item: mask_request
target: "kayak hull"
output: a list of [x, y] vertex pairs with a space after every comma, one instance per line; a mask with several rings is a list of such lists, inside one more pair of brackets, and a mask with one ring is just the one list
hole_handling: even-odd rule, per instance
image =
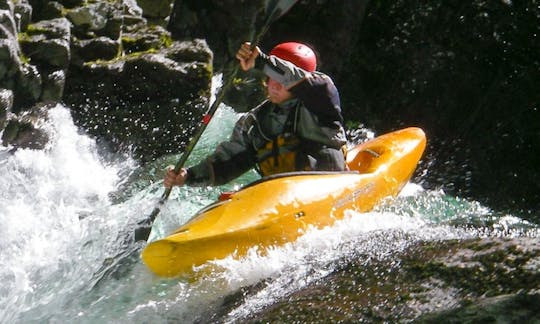
[[199, 212], [187, 223], [165, 238], [149, 243], [142, 253], [143, 262], [158, 276], [171, 277], [190, 272], [194, 266], [202, 265], [210, 260], [220, 259], [232, 254], [239, 256], [245, 255], [250, 248], [257, 247], [262, 251], [271, 246], [277, 246], [294, 241], [310, 227], [321, 228], [332, 224], [345, 216], [345, 211], [365, 212], [370, 210], [385, 198], [397, 195], [413, 174], [425, 148], [426, 142], [424, 132], [418, 128], [408, 128], [380, 136], [357, 146], [347, 153], [347, 163], [351, 171], [343, 172], [297, 172], [268, 177], [255, 182], [230, 195], [228, 199], [211, 204]]

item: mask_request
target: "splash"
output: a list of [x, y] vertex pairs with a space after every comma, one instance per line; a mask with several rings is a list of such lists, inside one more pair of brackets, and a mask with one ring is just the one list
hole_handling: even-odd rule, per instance
[[42, 126], [49, 135], [50, 141], [44, 150], [19, 149], [10, 154], [10, 148], [2, 148], [1, 155], [0, 171], [3, 176], [0, 180], [1, 199], [0, 221], [3, 225], [0, 229], [0, 257], [3, 263], [0, 273], [1, 290], [0, 299], [2, 321], [11, 321], [15, 319], [15, 314], [27, 311], [35, 305], [57, 303], [57, 298], [80, 285], [76, 278], [84, 278], [92, 267], [87, 267], [89, 260], [81, 260], [81, 264], [74, 264], [73, 260], [81, 259], [80, 249], [89, 239], [89, 233], [93, 230], [82, 220], [90, 213], [109, 206], [108, 194], [119, 184], [119, 170], [129, 166], [131, 161], [127, 160], [124, 164], [109, 164], [99, 156], [95, 142], [88, 137], [79, 134], [71, 119], [69, 112], [65, 107], [58, 105], [48, 111], [49, 121]]

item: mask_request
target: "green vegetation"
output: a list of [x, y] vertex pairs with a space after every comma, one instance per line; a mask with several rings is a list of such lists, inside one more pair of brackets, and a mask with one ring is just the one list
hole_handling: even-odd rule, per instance
[[125, 55], [120, 55], [121, 53], [116, 57], [110, 60], [106, 60], [100, 59], [97, 60], [84, 62], [83, 66], [90, 66], [95, 64], [98, 65], [104, 65], [111, 64], [124, 60], [128, 60], [140, 57], [141, 56], [147, 54], [155, 54], [159, 52], [158, 49], [149, 49], [149, 50], [137, 52], [130, 53]]
[[44, 34], [45, 34], [49, 31], [47, 29], [40, 27], [35, 24], [29, 24], [26, 31], [26, 34], [30, 36]]

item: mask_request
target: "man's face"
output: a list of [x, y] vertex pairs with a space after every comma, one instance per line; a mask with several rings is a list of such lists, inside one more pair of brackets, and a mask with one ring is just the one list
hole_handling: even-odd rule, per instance
[[270, 78], [268, 78], [267, 83], [267, 87], [268, 97], [271, 102], [276, 104], [280, 104], [285, 102], [293, 98], [293, 95], [281, 84], [274, 80]]

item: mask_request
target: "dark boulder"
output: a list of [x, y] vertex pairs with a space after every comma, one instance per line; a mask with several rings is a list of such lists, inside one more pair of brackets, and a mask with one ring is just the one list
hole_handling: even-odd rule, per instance
[[80, 69], [72, 68], [68, 77], [64, 100], [71, 108], [76, 123], [93, 134], [111, 143], [114, 148], [124, 150], [131, 150], [135, 157], [147, 162], [166, 153], [177, 153], [191, 136], [190, 126], [201, 117], [209, 102], [212, 71], [212, 53], [203, 40], [185, 42], [175, 42], [168, 48], [155, 53], [151, 51], [132, 54], [109, 61], [100, 61], [85, 63]]
[[2, 145], [7, 146], [11, 146], [15, 149], [32, 149], [39, 150], [44, 149], [49, 141], [49, 136], [46, 131], [42, 128], [43, 123], [47, 120], [47, 115], [48, 105], [40, 105], [17, 115], [11, 115], [8, 120], [2, 135]]

